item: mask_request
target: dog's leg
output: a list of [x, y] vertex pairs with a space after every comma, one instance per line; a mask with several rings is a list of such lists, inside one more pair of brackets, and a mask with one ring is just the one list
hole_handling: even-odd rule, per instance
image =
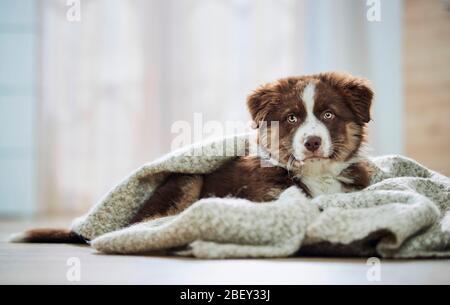
[[146, 201], [142, 207], [132, 220], [130, 224], [152, 219], [173, 215], [182, 211], [199, 199], [203, 184], [203, 175], [172, 174], [164, 183], [157, 188], [150, 198]]
[[343, 183], [348, 189], [353, 190], [360, 190], [366, 188], [370, 183], [370, 178], [372, 174], [372, 170], [367, 163], [363, 162], [359, 162], [361, 163], [356, 163], [351, 165], [342, 172], [339, 177]]

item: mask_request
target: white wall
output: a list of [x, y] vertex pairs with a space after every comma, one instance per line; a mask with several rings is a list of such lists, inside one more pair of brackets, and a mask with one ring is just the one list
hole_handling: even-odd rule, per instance
[[0, 215], [28, 215], [32, 213], [35, 207], [35, 139], [35, 124], [36, 100], [35, 80], [36, 64], [35, 59], [36, 46], [36, 13], [34, 0], [1, 0], [0, 5]]

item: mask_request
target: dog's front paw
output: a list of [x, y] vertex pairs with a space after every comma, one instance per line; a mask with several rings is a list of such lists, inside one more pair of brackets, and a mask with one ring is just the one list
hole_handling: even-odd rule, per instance
[[278, 200], [281, 201], [288, 201], [292, 202], [302, 200], [300, 201], [304, 202], [310, 199], [307, 196], [301, 189], [296, 186], [292, 186], [282, 192]]

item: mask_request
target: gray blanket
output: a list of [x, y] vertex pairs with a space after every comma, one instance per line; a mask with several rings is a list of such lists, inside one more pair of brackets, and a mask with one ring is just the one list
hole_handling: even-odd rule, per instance
[[289, 188], [274, 202], [256, 204], [245, 200], [233, 198], [212, 198], [200, 200], [184, 211], [177, 215], [129, 226], [130, 221], [138, 210], [159, 184], [165, 180], [171, 172], [188, 173], [209, 173], [234, 156], [238, 147], [246, 146], [250, 140], [249, 136], [243, 135], [199, 144], [172, 153], [138, 169], [112, 190], [84, 216], [74, 220], [72, 230], [90, 240], [93, 248], [106, 253], [140, 254], [163, 250], [169, 253], [206, 258], [251, 257], [283, 257], [297, 255], [313, 255], [378, 256], [394, 258], [431, 257], [450, 257], [450, 179], [424, 167], [413, 160], [400, 156], [385, 156], [369, 159], [374, 173], [369, 187], [359, 192], [325, 195], [311, 199], [307, 198], [295, 187]]

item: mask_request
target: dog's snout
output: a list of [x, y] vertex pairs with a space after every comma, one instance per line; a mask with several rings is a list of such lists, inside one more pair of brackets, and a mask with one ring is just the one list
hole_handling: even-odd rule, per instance
[[311, 152], [316, 152], [314, 151], [318, 150], [321, 145], [322, 141], [320, 137], [316, 136], [310, 136], [312, 137], [308, 137], [305, 143], [305, 146], [307, 150]]

